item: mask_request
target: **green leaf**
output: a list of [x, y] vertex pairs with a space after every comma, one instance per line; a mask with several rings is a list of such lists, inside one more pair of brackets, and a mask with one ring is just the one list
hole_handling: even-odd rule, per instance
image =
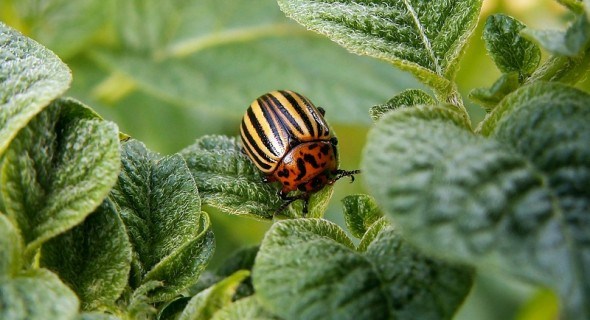
[[[586, 141], [590, 138], [588, 95], [564, 85], [540, 83], [520, 89], [507, 98], [489, 116], [488, 125], [496, 130], [494, 134], [504, 143], [474, 135], [447, 121], [417, 117], [408, 111], [389, 114], [370, 132], [362, 166], [369, 189], [390, 217], [402, 226], [406, 236], [421, 249], [432, 254], [475, 265], [485, 270], [498, 271], [558, 289], [568, 318], [581, 319], [588, 317], [587, 306], [581, 301], [587, 301], [589, 292], [587, 249], [589, 224], [585, 216], [590, 206], [588, 191], [581, 187], [588, 184], [590, 156]], [[489, 124], [499, 118], [497, 126]], [[485, 126], [483, 133], [490, 132]]]
[[22, 263], [22, 251], [23, 243], [17, 228], [12, 223], [4, 214], [0, 213], [0, 282], [5, 278], [9, 278], [16, 275], [20, 271]]
[[[171, 39], [181, 24], [183, 11], [187, 10], [187, 5], [191, 1], [183, 0], [176, 0], [163, 2], [155, 0], [133, 0], [117, 4], [117, 10], [113, 10], [115, 26], [122, 45], [130, 49], [140, 51], [153, 51], [166, 45]], [[146, 25], [146, 21], [151, 22]]]
[[522, 79], [530, 74], [538, 67], [541, 57], [541, 52], [539, 48], [536, 44], [520, 35], [520, 31], [527, 27], [523, 23], [509, 16], [502, 14], [495, 14], [488, 17], [484, 26], [483, 37], [487, 51], [490, 55], [499, 69], [504, 73], [518, 72]]
[[538, 30], [527, 28], [522, 31], [523, 35], [527, 36], [538, 43], [544, 48], [553, 54], [574, 57], [580, 55], [588, 46], [590, 39], [590, 23], [587, 15], [582, 14], [577, 16], [576, 20], [572, 24], [566, 31], [548, 30]]
[[[258, 252], [259, 248], [257, 245], [252, 247], [247, 247], [239, 250], [230, 255], [216, 271], [215, 274], [221, 278], [227, 277], [239, 270], [247, 270], [251, 271], [254, 264], [255, 258]], [[249, 296], [255, 292], [252, 284], [251, 277], [247, 277], [238, 287], [234, 296], [234, 300]]]
[[[362, 123], [369, 124], [370, 120], [362, 106], [370, 106], [386, 99], [392, 91], [420, 85], [409, 75], [388, 67], [387, 63], [350, 54], [337, 45], [304, 29], [287, 19], [273, 0], [257, 1], [255, 6], [248, 0], [213, 0], [187, 1], [177, 0], [165, 5], [157, 1], [133, 1], [117, 14], [122, 17], [126, 35], [122, 41], [135, 49], [101, 51], [92, 53], [93, 63], [102, 65], [114, 74], [123, 75], [127, 81], [147, 95], [181, 107], [205, 111], [207, 120], [221, 116], [237, 123], [249, 104], [257, 97], [269, 91], [279, 89], [292, 89], [305, 95], [326, 110], [329, 122]], [[133, 6], [140, 8], [135, 13], [124, 15]], [[358, 81], [357, 74], [362, 74], [364, 81]], [[152, 7], [158, 11], [152, 14]], [[114, 86], [115, 92], [121, 86]]]
[[56, 275], [44, 269], [38, 269], [9, 280], [0, 281], [0, 319], [26, 319], [30, 320], [63, 319], [76, 319], [78, 311], [79, 303], [74, 293], [67, 286], [62, 283]]
[[268, 311], [261, 305], [256, 296], [251, 296], [235, 301], [235, 302], [224, 307], [213, 315], [213, 320], [240, 320], [244, 319], [255, 320], [281, 320], [279, 318]]
[[73, 99], [61, 99], [55, 101], [21, 130], [6, 152], [2, 167], [0, 188], [8, 216], [16, 222], [26, 245], [25, 256], [28, 262], [42, 243], [78, 224], [100, 204], [116, 181], [120, 169], [118, 131], [116, 125], [98, 118], [94, 112]]
[[19, 130], [23, 127], [38, 113], [51, 102], [67, 90], [71, 81], [71, 74], [67, 66], [52, 52], [0, 22], [0, 154], [2, 154]]
[[312, 194], [309, 200], [308, 207], [308, 212], [305, 214], [303, 214], [303, 209], [304, 201], [295, 201], [284, 210], [281, 214], [290, 217], [299, 217], [318, 218], [322, 218], [328, 206], [333, 193], [333, 185], [328, 185], [320, 190]]
[[520, 86], [519, 76], [518, 72], [504, 73], [500, 77], [490, 88], [475, 88], [469, 93], [469, 97], [476, 102], [479, 103], [489, 112], [494, 109], [497, 104], [507, 95], [515, 90]]
[[88, 46], [101, 31], [103, 32], [110, 17], [109, 10], [114, 7], [114, 3], [109, 0], [89, 0], [79, 1], [57, 0], [48, 0], [41, 5], [35, 0], [7, 0], [8, 4], [4, 16], [0, 12], [0, 20], [8, 21], [20, 18], [21, 30], [27, 30], [27, 34], [52, 50], [65, 61]]
[[359, 194], [361, 195], [354, 195], [348, 196], [342, 199], [345, 222], [347, 227], [355, 237], [362, 238], [371, 225], [381, 217], [382, 213], [375, 203], [373, 198], [367, 195]]
[[162, 158], [155, 153], [150, 151], [141, 143], [134, 140], [123, 143], [122, 158], [122, 170], [117, 183], [111, 195], [126, 226], [134, 252], [134, 258], [130, 283], [133, 289], [155, 281], [162, 282], [164, 286], [149, 290], [150, 300], [155, 301], [164, 301], [178, 295], [180, 291], [195, 283], [211, 257], [214, 247], [213, 238], [208, 217], [201, 209], [201, 203], [197, 187], [182, 157], [175, 155]]
[[178, 320], [207, 320], [212, 318], [215, 313], [232, 302], [232, 298], [241, 282], [249, 276], [250, 272], [246, 270], [240, 270], [217, 283], [213, 286], [201, 292], [192, 298], [182, 313], [178, 318]]
[[384, 219], [380, 219], [372, 225], [359, 245], [358, 250], [364, 253], [377, 269], [384, 286], [388, 292], [388, 296], [393, 305], [393, 313], [396, 319], [451, 319], [469, 292], [472, 286], [474, 273], [470, 267], [450, 264], [425, 256], [418, 250], [403, 239], [400, 232], [389, 225]]
[[[410, 247], [404, 245], [398, 235], [384, 222], [380, 225], [381, 229], [364, 251], [357, 251], [351, 241], [338, 226], [328, 221], [319, 219], [297, 219], [281, 221], [273, 225], [264, 238], [254, 266], [253, 277], [256, 294], [264, 306], [274, 313], [284, 318], [319, 319], [425, 319], [421, 315], [437, 318], [449, 318], [469, 291], [471, 284], [471, 270], [452, 267], [424, 257]], [[437, 298], [449, 304], [437, 306]], [[420, 306], [433, 307], [421, 311]]]
[[[495, 138], [508, 144], [532, 162], [536, 168], [544, 173], [545, 181], [551, 189], [557, 203], [552, 220], [560, 227], [545, 236], [556, 240], [558, 234], [561, 239], [561, 245], [546, 255], [554, 257], [561, 253], [560, 266], [555, 265], [551, 270], [551, 285], [558, 288], [567, 313], [590, 316], [590, 308], [586, 303], [590, 298], [590, 221], [588, 214], [590, 210], [590, 191], [587, 186], [590, 185], [590, 149], [587, 144], [590, 139], [590, 95], [568, 86], [556, 83], [538, 83], [518, 92], [505, 104], [506, 112], [504, 117], [498, 122], [493, 133]], [[562, 268], [568, 268], [565, 275]], [[564, 275], [571, 277], [568, 282]]]
[[[215, 44], [185, 56], [174, 56], [159, 60], [143, 54], [124, 52], [99, 52], [92, 55], [92, 59], [112, 72], [121, 73], [144, 93], [183, 108], [197, 108], [217, 117], [221, 116], [237, 121], [252, 101], [268, 91], [285, 88], [294, 90], [308, 97], [314, 104], [324, 107], [328, 121], [346, 123], [370, 123], [365, 109], [358, 106], [372, 105], [385, 98], [394, 90], [400, 90], [420, 84], [408, 75], [389, 67], [384, 63], [353, 55], [326, 40], [308, 34], [303, 30], [289, 25], [271, 24], [264, 27], [263, 35], [244, 27], [245, 39], [227, 39], [228, 43]], [[318, 63], [318, 57], [327, 57], [328, 62]], [[363, 74], [365, 81], [359, 82], [355, 75]], [[221, 65], [228, 65], [232, 68], [215, 68]], [[213, 33], [210, 38], [224, 37]], [[336, 81], [339, 86], [332, 86]], [[238, 84], [241, 90], [235, 89]]]
[[79, 320], [120, 320], [120, 318], [113, 315], [112, 314], [95, 312], [84, 312], [79, 315], [76, 319]]
[[588, 67], [590, 64], [590, 55], [586, 54], [582, 54], [581, 56], [572, 57], [555, 55], [548, 57], [541, 65], [525, 82], [527, 84], [531, 84], [540, 81], [546, 81], [559, 82], [573, 84], [581, 80], [586, 75]]
[[259, 249], [259, 246], [253, 246], [240, 249], [229, 256], [223, 263], [215, 272], [218, 276], [227, 277], [239, 270], [251, 270], [254, 263], [254, 261]]
[[192, 145], [179, 152], [184, 158], [195, 180], [204, 203], [233, 214], [247, 215], [264, 219], [271, 219], [276, 211], [280, 208], [283, 202], [277, 194], [279, 189], [277, 185], [262, 183], [263, 176], [260, 172], [241, 150], [241, 146], [236, 139], [223, 136], [206, 136], [199, 139]]
[[584, 8], [583, 1], [581, 0], [557, 0], [557, 2], [558, 2], [574, 12], [575, 13], [582, 13], [584, 12]]
[[476, 24], [481, 4], [480, 0], [458, 1], [385, 0], [357, 1], [344, 0], [327, 2], [310, 0], [278, 0], [280, 7], [287, 15], [311, 30], [321, 33], [354, 53], [380, 58], [411, 72], [422, 81], [440, 90], [446, 89], [454, 77], [464, 45]]
[[570, 86], [564, 84], [543, 82], [539, 82], [531, 85], [524, 86], [511, 94], [489, 114], [486, 117], [477, 128], [477, 132], [485, 136], [491, 136], [501, 122], [522, 105], [527, 105], [532, 103], [536, 103], [547, 108], [546, 105], [566, 105], [570, 103], [578, 104], [587, 98], [587, 95], [577, 90], [573, 90]]
[[382, 115], [388, 111], [403, 107], [408, 107], [421, 104], [426, 105], [430, 105], [436, 103], [434, 99], [424, 91], [417, 89], [410, 89], [403, 91], [389, 100], [383, 104], [374, 106], [370, 110], [370, 115], [373, 121], [377, 121]]
[[127, 284], [131, 260], [131, 246], [124, 226], [111, 201], [106, 200], [81, 224], [45, 243], [42, 248], [40, 261], [41, 265], [53, 271], [76, 292], [81, 302], [81, 310], [99, 310], [114, 306], [116, 301]]

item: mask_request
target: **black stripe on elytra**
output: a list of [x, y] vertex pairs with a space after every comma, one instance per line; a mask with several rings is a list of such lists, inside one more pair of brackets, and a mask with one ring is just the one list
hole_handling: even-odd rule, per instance
[[[314, 129], [311, 121], [316, 119], [310, 119], [310, 112], [312, 113], [315, 111], [311, 107], [307, 106], [303, 106], [297, 102], [297, 101], [289, 92], [285, 91], [279, 91], [289, 102], [294, 108], [298, 114], [303, 120], [308, 131], [311, 136], [316, 137], [318, 133]], [[299, 97], [305, 104], [305, 100], [299, 96]], [[305, 107], [305, 110], [302, 108]]]
[[269, 105], [263, 100], [259, 98], [257, 101], [261, 109], [265, 119], [268, 122], [269, 126], [272, 131], [274, 139], [279, 142], [282, 150], [286, 149], [285, 145], [285, 141], [282, 140], [280, 135], [279, 130], [284, 130], [281, 124], [276, 122], [271, 115], [279, 116], [274, 114]]
[[296, 180], [301, 180], [306, 174], [306, 168], [304, 160], [300, 158], [299, 157], [296, 161], [298, 170], [299, 170], [299, 173], [295, 179]]
[[313, 104], [308, 98], [299, 94], [297, 95], [307, 104], [308, 108], [309, 109], [313, 110], [314, 108], [318, 111], [317, 112], [313, 112], [313, 116], [321, 132], [318, 133], [318, 137], [325, 136], [329, 135], [329, 128], [326, 124], [324, 117], [324, 113], [323, 115]]
[[267, 136], [261, 124], [258, 119], [255, 115], [252, 109], [253, 108], [248, 108], [247, 113], [247, 115], [259, 138], [261, 143], [274, 155], [278, 157], [282, 156], [281, 155], [278, 150], [275, 150]]
[[[273, 160], [269, 159], [260, 149], [255, 142], [253, 138], [242, 121], [242, 138], [248, 143], [244, 143], [244, 148], [246, 148], [252, 156], [252, 159], [257, 165], [265, 170], [271, 169], [271, 166], [261, 160], [262, 157], [269, 161], [273, 163]], [[254, 148], [254, 150], [251, 149]]]
[[262, 98], [268, 98], [269, 103], [273, 106], [275, 110], [276, 110], [285, 116], [289, 122], [298, 132], [299, 133], [293, 133], [297, 136], [303, 135], [303, 132], [301, 128], [291, 114], [280, 102], [275, 96], [269, 94], [270, 95], [268, 95]]

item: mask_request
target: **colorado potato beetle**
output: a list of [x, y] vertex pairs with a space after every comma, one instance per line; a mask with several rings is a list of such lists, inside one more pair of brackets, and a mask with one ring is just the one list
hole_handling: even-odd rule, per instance
[[[300, 199], [304, 201], [303, 212], [307, 213], [308, 202], [310, 195], [333, 183], [342, 177], [349, 176], [354, 182], [354, 174], [359, 174], [360, 170], [345, 171], [339, 169], [337, 147], [338, 139], [332, 135], [324, 117], [325, 111], [321, 108], [316, 108], [309, 99], [295, 92], [286, 90], [280, 90], [264, 94], [251, 103], [242, 119], [240, 131], [244, 151], [254, 164], [264, 175], [263, 182], [280, 182], [282, 187], [278, 195], [287, 202], [277, 211], [282, 210], [292, 202]], [[299, 194], [289, 197], [289, 193], [296, 190], [303, 191]]]

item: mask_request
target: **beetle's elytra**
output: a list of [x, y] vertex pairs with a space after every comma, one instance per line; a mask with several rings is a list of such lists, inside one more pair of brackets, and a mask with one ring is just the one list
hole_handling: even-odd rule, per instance
[[[265, 176], [264, 181], [269, 182], [279, 181], [282, 185], [279, 195], [286, 201], [281, 210], [294, 201], [300, 199], [304, 201], [303, 211], [307, 214], [307, 203], [310, 195], [315, 192], [345, 176], [350, 176], [354, 181], [354, 174], [359, 174], [360, 170], [346, 171], [338, 169], [337, 140], [332, 134], [324, 118], [324, 113], [323, 109], [315, 107], [309, 99], [295, 92], [286, 90], [281, 90], [268, 93], [257, 98], [248, 108], [242, 120], [240, 131], [244, 151], [257, 167]], [[303, 191], [296, 196], [289, 196], [288, 193], [297, 190]]]

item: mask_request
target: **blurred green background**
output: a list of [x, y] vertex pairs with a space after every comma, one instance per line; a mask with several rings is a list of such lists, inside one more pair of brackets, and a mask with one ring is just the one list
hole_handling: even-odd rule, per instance
[[[367, 130], [371, 124], [367, 109], [387, 100], [402, 90], [410, 88], [427, 89], [408, 74], [397, 70], [384, 62], [351, 54], [323, 37], [309, 32], [285, 17], [274, 0], [173, 0], [169, 1], [143, 0], [0, 0], [0, 19], [56, 52], [72, 69], [74, 81], [67, 95], [75, 97], [93, 108], [105, 118], [116, 122], [122, 131], [144, 142], [150, 149], [169, 155], [191, 144], [196, 138], [210, 134], [237, 135], [241, 116], [251, 101], [263, 93], [276, 89], [291, 89], [302, 93], [327, 111], [326, 118], [339, 136], [342, 169], [358, 169]], [[485, 116], [483, 109], [468, 102], [467, 95], [472, 88], [490, 86], [500, 74], [486, 54], [481, 36], [485, 16], [498, 12], [507, 13], [536, 28], [563, 28], [569, 17], [565, 9], [553, 0], [484, 0], [481, 20], [462, 61], [457, 81], [475, 124]], [[508, 279], [481, 275], [457, 319], [555, 319], [556, 303], [552, 292], [526, 287]], [[270, 223], [228, 215], [206, 208], [211, 214], [218, 247], [211, 267], [219, 265], [228, 254], [240, 247], [259, 243]], [[354, 184], [343, 182], [336, 184], [334, 196], [328, 209], [327, 218], [343, 225], [339, 200], [346, 195], [364, 192], [361, 174]], [[588, 87], [588, 81], [583, 81], [579, 86]]]

